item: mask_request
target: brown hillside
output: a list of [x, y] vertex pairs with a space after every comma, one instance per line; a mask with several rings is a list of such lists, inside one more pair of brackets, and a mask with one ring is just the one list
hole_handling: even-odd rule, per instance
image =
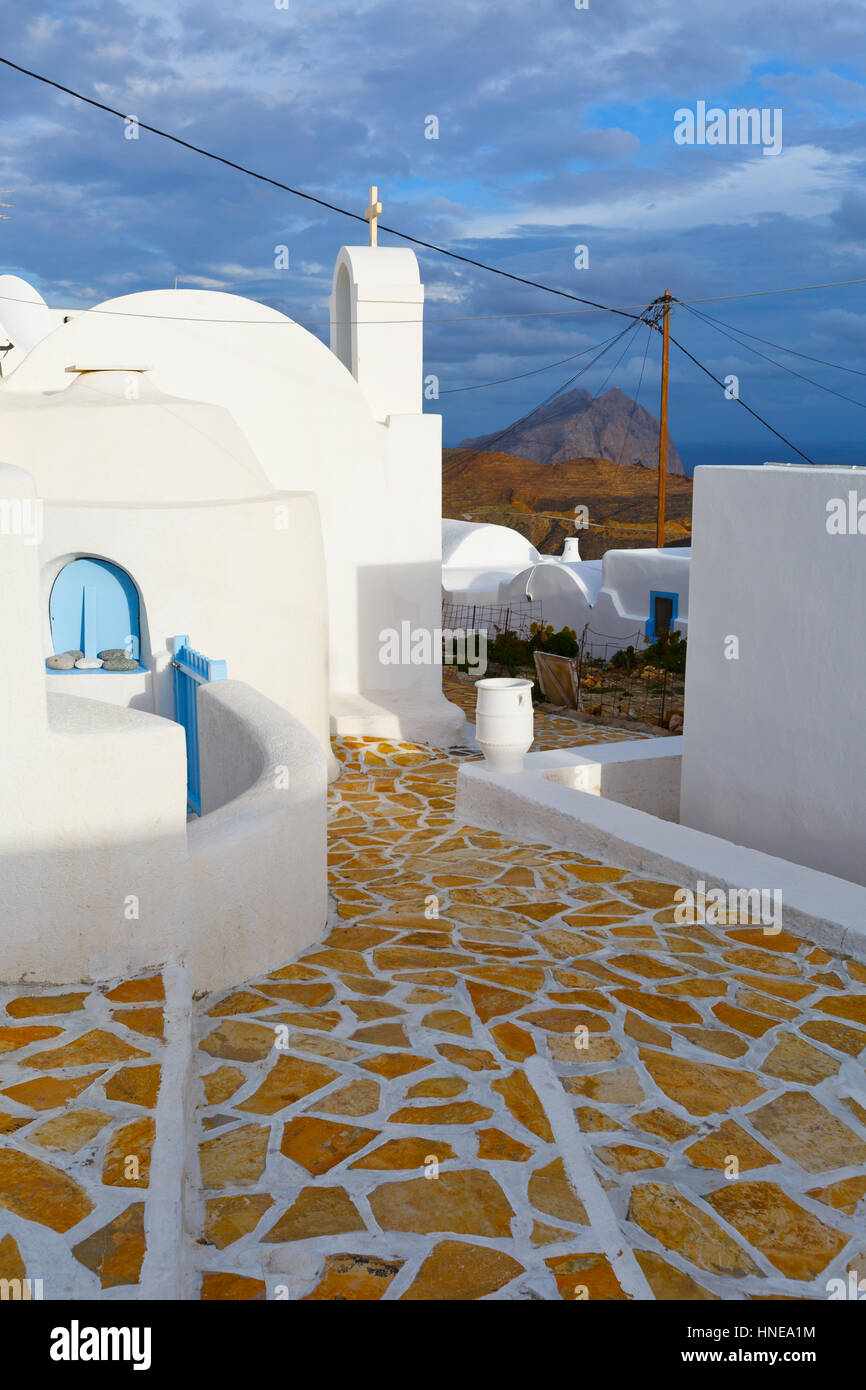
[[[443, 450], [443, 516], [509, 526], [523, 533], [544, 554], [560, 553], [565, 537], [579, 534], [583, 558], [598, 558], [609, 548], [637, 548], [655, 545], [657, 469], [623, 465], [601, 458], [579, 458], [553, 464], [539, 464], [505, 453], [455, 449]], [[666, 543], [685, 544], [690, 540], [692, 480], [668, 473], [666, 480]], [[588, 508], [590, 527], [579, 533], [574, 529], [574, 506], [583, 504]]]

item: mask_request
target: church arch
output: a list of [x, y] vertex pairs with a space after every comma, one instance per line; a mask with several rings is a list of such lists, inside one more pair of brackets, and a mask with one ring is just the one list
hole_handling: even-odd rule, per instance
[[352, 372], [352, 324], [350, 280], [348, 269], [345, 264], [341, 264], [337, 274], [335, 292], [335, 331], [334, 346], [335, 354], [348, 370]]

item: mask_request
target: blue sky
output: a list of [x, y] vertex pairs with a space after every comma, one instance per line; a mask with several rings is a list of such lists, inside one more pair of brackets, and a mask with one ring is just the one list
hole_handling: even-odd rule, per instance
[[[666, 289], [686, 301], [866, 277], [866, 14], [858, 0], [689, 1], [591, 0], [585, 11], [564, 0], [308, 0], [190, 3], [161, 0], [33, 0], [5, 11], [1, 52], [13, 60], [274, 177], [364, 212], [369, 183], [378, 183], [387, 221], [423, 238], [593, 300], [642, 307]], [[13, 188], [11, 218], [0, 229], [0, 267], [36, 282], [49, 302], [83, 307], [122, 293], [179, 283], [240, 293], [272, 303], [326, 338], [331, 267], [340, 244], [358, 240], [358, 227], [149, 135], [126, 141], [120, 122], [3, 68], [0, 186]], [[569, 313], [565, 300], [421, 252], [427, 295], [426, 369], [440, 380], [446, 443], [503, 426], [544, 399], [577, 368], [559, 367], [507, 385], [461, 390], [545, 366], [611, 336], [621, 324], [605, 313]], [[672, 330], [718, 377], [737, 374], [741, 397], [817, 461], [866, 462], [863, 409], [779, 370], [678, 307]], [[697, 304], [733, 327], [866, 373], [865, 285]], [[674, 350], [669, 426], [686, 463], [795, 457]], [[673, 140], [675, 110], [698, 103], [782, 109], [783, 151], [770, 158], [758, 146], [678, 145]], [[643, 328], [577, 383], [598, 390], [625, 347], [610, 383], [635, 391], [645, 350]], [[866, 405], [866, 377], [832, 370], [755, 343], [762, 352]], [[657, 410], [659, 344], [651, 342], [640, 400]], [[289, 246], [290, 269], [274, 269], [274, 247]], [[589, 269], [574, 269], [574, 246], [589, 246]], [[425, 118], [438, 117], [439, 139], [425, 139]]]

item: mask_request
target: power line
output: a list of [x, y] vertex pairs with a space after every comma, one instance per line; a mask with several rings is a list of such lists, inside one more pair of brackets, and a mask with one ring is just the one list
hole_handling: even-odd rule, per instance
[[[292, 326], [310, 327], [330, 325], [331, 319], [299, 320], [284, 316], [277, 320], [255, 320], [240, 318], [221, 318], [186, 315], [149, 314], [136, 311], [84, 306], [75, 306], [47, 303], [48, 308], [67, 315], [102, 314], [163, 321], [279, 327]], [[478, 322], [576, 316], [601, 312], [622, 312], [643, 307], [640, 301], [633, 304], [562, 311], [530, 311], [493, 314], [457, 315], [434, 318], [383, 320], [335, 320], [353, 326], [360, 322], [376, 326]], [[692, 300], [678, 297], [676, 302], [686, 307], [695, 304], [766, 295], [783, 294], [848, 285], [866, 283], [865, 279], [754, 292], [750, 295], [722, 296]], [[738, 329], [743, 334], [797, 356], [859, 375], [866, 373], [799, 353]], [[32, 304], [32, 300], [3, 294], [2, 298], [5, 302]]]
[[780, 288], [781, 289], [743, 292], [735, 294], [697, 298], [679, 302], [694, 304], [744, 299], [753, 297], [768, 296], [830, 288], [843, 287], [862, 284], [866, 284], [866, 277], [854, 279], [800, 286]]
[[789, 374], [860, 408], [866, 409], [866, 403], [856, 400], [787, 366], [747, 343], [743, 343], [738, 337], [718, 326], [707, 316], [692, 308], [687, 309], [692, 315], [705, 323], [726, 338]]
[[[749, 406], [738, 396], [734, 398], [744, 409], [807, 462], [814, 465], [815, 461], [808, 456], [788, 439], [778, 431], [765, 419]], [[726, 389], [723, 383], [707, 368], [696, 358], [671, 333], [670, 341], [691, 361], [723, 390]]]
[[609, 349], [617, 344], [630, 330], [628, 326], [612, 337], [595, 357], [565, 382], [559, 386], [523, 417], [511, 423], [498, 433], [484, 438], [484, 446], [468, 451], [471, 459], [477, 458], [481, 453], [490, 452], [495, 444], [511, 431], [523, 425], [544, 407], [550, 403], [569, 386], [593, 367]]
[[[815, 363], [860, 376], [866, 376], [866, 372], [843, 365], [809, 355], [762, 338], [739, 327], [725, 323], [706, 313], [693, 309], [692, 312], [697, 314], [707, 322], [717, 327], [730, 329], [734, 332], [782, 351], [787, 354], [796, 356]], [[686, 307], [690, 307], [689, 302], [680, 300]]]
[[[95, 108], [117, 117], [125, 122], [134, 119], [137, 127], [250, 177], [334, 212], [366, 224], [366, 218], [336, 204], [291, 186], [144, 122], [18, 64], [0, 56], [0, 63], [26, 76], [73, 97]], [[635, 315], [561, 290], [482, 262], [380, 223], [379, 230], [384, 231], [412, 244], [519, 283], [557, 295], [591, 307], [634, 319]]]
[[[17, 72], [126, 122], [133, 118], [137, 127], [222, 165], [350, 219], [366, 224], [365, 216], [275, 179], [143, 121], [14, 62], [0, 55], [0, 63]], [[638, 320], [639, 316], [629, 312], [634, 306], [610, 306], [591, 300], [488, 264], [380, 223], [380, 229], [410, 243], [488, 272], [587, 306], [586, 310], [561, 312], [608, 312]], [[865, 284], [866, 277], [810, 285], [698, 298], [677, 301], [686, 304], [707, 303]], [[469, 316], [431, 320], [427, 322], [450, 322], [511, 317], [544, 317], [544, 313], [529, 314]], [[235, 322], [235, 320], [204, 320], [218, 322]], [[100, 312], [86, 309], [79, 312]]]
[[652, 336], [651, 326], [647, 324], [648, 328], [642, 364], [636, 392], [633, 402], [619, 457], [617, 463], [621, 465], [637, 407], [646, 366], [650, 341]]
[[[280, 327], [293, 326], [305, 327], [330, 324], [331, 319], [301, 320], [283, 316], [278, 320], [204, 317], [195, 315], [164, 315], [128, 310], [60, 305], [45, 302], [47, 308], [67, 315], [102, 314], [161, 321]], [[338, 319], [334, 321], [353, 326], [358, 324], [378, 326], [474, 322], [490, 320], [559, 317], [564, 317], [601, 312], [611, 312], [633, 308], [640, 309], [644, 306], [640, 303], [609, 309], [605, 307], [570, 311], [559, 311], [448, 316], [440, 318], [423, 317], [419, 319], [373, 320]], [[32, 304], [33, 300], [4, 294], [0, 298], [0, 302]], [[283, 313], [279, 310], [272, 309], [273, 313]]]
[[[133, 118], [137, 127], [247, 176], [356, 221], [366, 223], [366, 217], [256, 171], [140, 120], [32, 70], [0, 56], [0, 63], [17, 72], [126, 122]], [[587, 299], [488, 264], [403, 232], [381, 223], [381, 230], [410, 243], [502, 277], [579, 303], [598, 311], [610, 312], [634, 321], [636, 325], [644, 320], [641, 316]], [[814, 462], [741, 400], [737, 398], [740, 404], [761, 423], [808, 462]], [[671, 336], [671, 341], [693, 362], [718, 385], [723, 384], [677, 340]], [[865, 278], [859, 281], [833, 282], [831, 286], [855, 283], [866, 283]], [[734, 296], [718, 296], [719, 299], [745, 298], [753, 295], [743, 294]], [[783, 293], [792, 291], [781, 290], [767, 293]], [[812, 286], [799, 289], [819, 288]], [[694, 300], [695, 303], [708, 301]]]
[[[602, 343], [595, 343], [571, 356], [530, 371], [504, 378], [459, 388], [449, 388], [445, 390], [440, 390], [439, 395], [454, 394], [492, 387], [524, 379], [570, 362], [603, 345]], [[613, 340], [604, 340], [609, 343]]]

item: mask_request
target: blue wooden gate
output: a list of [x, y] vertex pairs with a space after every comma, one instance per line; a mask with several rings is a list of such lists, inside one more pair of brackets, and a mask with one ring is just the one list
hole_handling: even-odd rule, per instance
[[174, 675], [175, 720], [184, 726], [186, 742], [188, 777], [188, 804], [197, 815], [201, 815], [201, 790], [197, 703], [197, 689], [201, 683], [227, 679], [227, 669], [225, 660], [211, 660], [189, 646], [189, 636], [183, 635], [173, 638], [174, 657], [172, 663]]

